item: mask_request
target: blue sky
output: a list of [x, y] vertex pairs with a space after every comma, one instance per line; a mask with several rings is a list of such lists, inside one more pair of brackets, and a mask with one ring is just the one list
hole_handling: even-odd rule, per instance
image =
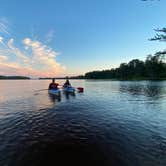
[[[156, 28], [161, 28], [166, 26], [166, 0], [144, 2], [140, 0], [46, 0], [38, 1], [30, 0], [26, 1], [18, 0], [1, 0], [0, 11], [0, 58], [1, 70], [0, 74], [13, 75], [20, 74], [29, 75], [40, 76], [55, 75], [59, 76], [68, 75], [74, 75], [83, 74], [88, 71], [102, 69], [109, 69], [113, 67], [117, 67], [121, 62], [127, 62], [132, 59], [137, 58], [144, 60], [146, 55], [155, 53], [157, 51], [165, 49], [165, 43], [148, 41], [148, 38], [153, 37], [156, 33], [152, 30]], [[47, 53], [50, 55], [47, 57]]]

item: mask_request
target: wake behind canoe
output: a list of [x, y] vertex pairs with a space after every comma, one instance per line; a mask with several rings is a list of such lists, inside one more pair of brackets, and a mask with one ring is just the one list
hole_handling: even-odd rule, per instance
[[64, 92], [69, 93], [74, 93], [75, 92], [75, 88], [73, 87], [64, 87], [63, 90]]
[[60, 96], [60, 89], [52, 89], [48, 90], [48, 93], [52, 95]]

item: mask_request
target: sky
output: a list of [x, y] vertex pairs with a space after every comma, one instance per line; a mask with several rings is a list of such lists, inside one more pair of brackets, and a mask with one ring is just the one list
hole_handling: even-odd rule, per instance
[[166, 1], [164, 0], [157, 1], [125, 0], [42, 0], [38, 1], [30, 0], [0, 0], [0, 75], [21, 75], [33, 77], [45, 77], [82, 75], [89, 71], [98, 70], [109, 69], [117, 67], [123, 62], [128, 62], [133, 59], [139, 59], [144, 60], [148, 54], [153, 54], [157, 51], [164, 50], [166, 47], [165, 43], [153, 41], [153, 42], [147, 39], [154, 37], [155, 33], [154, 29], [166, 27]]

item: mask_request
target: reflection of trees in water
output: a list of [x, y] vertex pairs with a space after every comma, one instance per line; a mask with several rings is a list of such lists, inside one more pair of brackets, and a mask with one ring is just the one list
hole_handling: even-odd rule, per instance
[[161, 86], [156, 86], [148, 84], [145, 89], [145, 91], [144, 91], [146, 96], [151, 97], [159, 97], [162, 93], [162, 91], [163, 87]]
[[160, 96], [164, 91], [164, 86], [160, 86], [162, 85], [162, 82], [149, 82], [151, 81], [147, 82], [143, 84], [135, 83], [136, 84], [132, 83], [127, 84], [123, 82], [120, 85], [119, 91], [120, 90], [122, 92], [126, 92], [131, 94], [132, 95], [143, 95], [147, 97], [160, 97]]

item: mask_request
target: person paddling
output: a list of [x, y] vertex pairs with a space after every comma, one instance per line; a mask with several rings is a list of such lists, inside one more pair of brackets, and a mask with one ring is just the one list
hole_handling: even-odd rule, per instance
[[68, 77], [66, 77], [66, 81], [63, 86], [64, 88], [69, 87], [71, 87], [71, 85], [69, 81]]
[[55, 83], [55, 78], [53, 78], [51, 83], [49, 85], [49, 89], [48, 87], [49, 90], [54, 89], [58, 89], [59, 84], [57, 83]]

